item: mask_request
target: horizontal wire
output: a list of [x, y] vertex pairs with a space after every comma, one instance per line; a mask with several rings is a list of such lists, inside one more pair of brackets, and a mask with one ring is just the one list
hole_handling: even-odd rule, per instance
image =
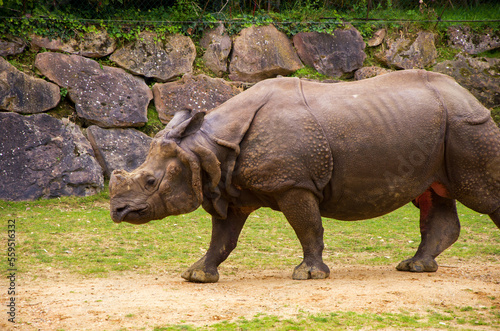
[[[350, 24], [371, 22], [378, 23], [396, 23], [400, 22], [415, 23], [489, 23], [500, 22], [500, 19], [476, 20], [444, 20], [440, 19], [430, 20], [393, 19], [384, 19], [364, 18], [348, 20], [342, 20], [328, 21], [330, 18], [320, 18], [320, 21], [277, 21], [255, 22], [253, 23], [271, 23], [280, 25], [297, 24], [323, 24], [327, 23], [332, 24]], [[92, 22], [96, 23], [105, 22], [133, 23], [156, 24], [162, 23], [187, 24], [197, 23], [198, 24], [208, 24], [229, 23], [233, 24], [238, 23], [245, 23], [252, 22], [252, 20], [236, 19], [224, 19], [213, 21], [198, 20], [182, 21], [156, 20], [138, 20], [96, 19], [74, 18], [69, 19], [48, 17], [10, 17], [0, 16], [0, 19], [25, 20], [42, 20], [77, 21]]]

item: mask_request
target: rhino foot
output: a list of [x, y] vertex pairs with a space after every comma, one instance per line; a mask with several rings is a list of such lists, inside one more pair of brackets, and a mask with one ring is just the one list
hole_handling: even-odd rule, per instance
[[330, 271], [327, 265], [323, 263], [316, 265], [309, 265], [304, 262], [303, 261], [300, 265], [295, 268], [292, 277], [295, 280], [319, 279], [324, 279], [329, 277]]
[[426, 259], [422, 259], [410, 258], [399, 263], [399, 265], [395, 268], [399, 271], [422, 272], [433, 272], [437, 271], [438, 267], [437, 263], [434, 259], [430, 258]]
[[219, 279], [219, 275], [217, 270], [214, 271], [216, 272], [209, 272], [204, 270], [198, 269], [191, 269], [191, 268], [187, 270], [180, 276], [183, 278], [191, 282], [202, 283], [214, 283], [218, 281]]

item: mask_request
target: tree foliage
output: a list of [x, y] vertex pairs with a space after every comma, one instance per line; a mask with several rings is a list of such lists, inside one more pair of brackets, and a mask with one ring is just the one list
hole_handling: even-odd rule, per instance
[[[136, 38], [142, 30], [150, 29], [162, 35], [168, 33], [180, 33], [191, 36], [201, 36], [204, 30], [215, 27], [219, 22], [223, 22], [231, 35], [238, 33], [241, 29], [253, 25], [273, 24], [281, 31], [291, 36], [301, 31], [330, 32], [347, 22], [355, 25], [364, 37], [369, 37], [377, 28], [400, 26], [401, 22], [414, 22], [415, 28], [435, 28], [446, 28], [446, 23], [442, 23], [441, 19], [484, 21], [474, 26], [480, 30], [481, 24], [499, 30], [500, 4], [495, 0], [356, 0], [352, 1], [340, 0], [0, 0], [0, 37], [17, 36], [29, 40], [32, 34], [54, 38], [76, 38], [97, 28], [106, 30], [112, 37], [125, 42]], [[459, 13], [451, 18], [447, 13]]]
[[234, 14], [253, 13], [260, 10], [275, 12], [297, 10], [301, 8], [346, 11], [367, 11], [379, 8], [387, 9], [391, 8], [408, 10], [417, 9], [423, 6], [442, 7], [448, 6], [453, 8], [457, 7], [468, 8], [488, 4], [495, 5], [498, 0], [363, 0], [347, 1], [343, 0], [0, 0], [0, 5], [3, 16], [22, 15], [44, 12], [48, 13], [57, 10], [64, 10], [70, 8], [71, 10], [92, 15], [114, 13], [118, 10], [134, 10], [145, 11], [163, 8], [165, 10], [175, 8], [185, 10], [191, 10], [191, 14], [218, 13], [223, 12], [230, 15]]

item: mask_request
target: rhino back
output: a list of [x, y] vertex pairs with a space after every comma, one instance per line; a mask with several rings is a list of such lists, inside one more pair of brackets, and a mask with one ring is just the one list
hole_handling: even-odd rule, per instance
[[419, 72], [410, 72], [403, 75], [390, 75], [383, 79], [374, 79], [351, 83], [323, 84], [304, 82], [298, 83], [296, 89], [290, 90], [284, 95], [278, 91], [257, 113], [241, 145], [241, 153], [238, 164], [239, 183], [252, 189], [265, 192], [280, 192], [292, 187], [300, 187], [314, 191], [321, 202], [322, 216], [348, 220], [371, 218], [398, 208], [425, 191], [435, 179], [436, 172], [444, 174], [442, 167], [444, 156], [444, 139], [446, 124], [446, 113], [437, 93], [429, 85], [425, 77]]

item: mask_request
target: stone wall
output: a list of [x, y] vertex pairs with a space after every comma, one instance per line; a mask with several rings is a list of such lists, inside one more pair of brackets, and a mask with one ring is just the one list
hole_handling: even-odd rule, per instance
[[[306, 65], [331, 78], [363, 79], [395, 70], [423, 68], [449, 74], [468, 89], [488, 107], [500, 107], [500, 59], [476, 57], [479, 53], [500, 47], [500, 37], [487, 33], [476, 35], [466, 28], [453, 27], [448, 30], [448, 43], [461, 51], [455, 59], [437, 63], [436, 35], [428, 31], [407, 35], [379, 29], [366, 43], [355, 28], [348, 26], [331, 34], [311, 32], [297, 34], [291, 39], [271, 25], [247, 27], [236, 36], [230, 37], [223, 26], [206, 32], [199, 42], [204, 51], [201, 60], [213, 77], [230, 77], [225, 79], [193, 74], [193, 64], [197, 56], [195, 45], [189, 37], [178, 35], [160, 36], [152, 32], [143, 32], [135, 42], [120, 46], [104, 32], [82, 35], [78, 40], [62, 41], [33, 36], [30, 47], [17, 38], [0, 41], [0, 97], [0, 200], [26, 200], [71, 195], [90, 195], [101, 191], [105, 179], [116, 168], [132, 170], [143, 162], [152, 138], [137, 130], [148, 122], [148, 107], [153, 103], [162, 123], [166, 125], [177, 111], [197, 112], [212, 109], [257, 81], [282, 75], [289, 75]], [[11, 57], [23, 52], [37, 52], [32, 69], [20, 70], [8, 62]], [[74, 110], [68, 116], [49, 116], [52, 110], [68, 100]], [[368, 46], [379, 66], [363, 67]], [[110, 61], [114, 66], [102, 65]], [[106, 61], [95, 60], [105, 57]]]

